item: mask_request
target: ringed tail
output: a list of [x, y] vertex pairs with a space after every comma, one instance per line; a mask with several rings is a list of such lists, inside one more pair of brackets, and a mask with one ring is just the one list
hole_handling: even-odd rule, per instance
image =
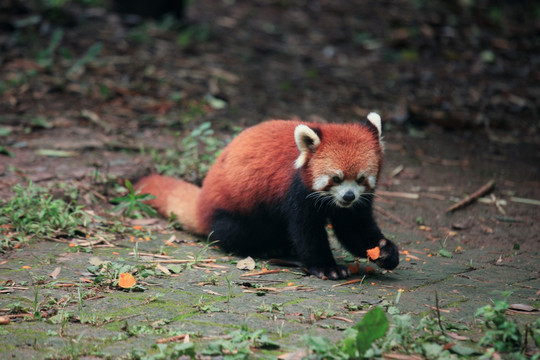
[[206, 235], [199, 223], [197, 217], [197, 202], [200, 194], [201, 188], [193, 184], [167, 176], [163, 176], [154, 174], [143, 178], [136, 183], [134, 188], [142, 193], [149, 193], [157, 198], [147, 201], [147, 204], [156, 208], [161, 215], [168, 217], [172, 214], [176, 215], [177, 219], [185, 230], [195, 234]]

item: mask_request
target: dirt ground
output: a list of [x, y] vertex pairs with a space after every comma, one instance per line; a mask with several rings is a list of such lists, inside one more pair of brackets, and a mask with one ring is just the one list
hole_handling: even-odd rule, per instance
[[[0, 199], [12, 197], [12, 185], [32, 181], [41, 186], [65, 183], [80, 189], [85, 205], [100, 212], [115, 195], [112, 185], [154, 171], [152, 149], [163, 155], [167, 149], [178, 149], [178, 141], [202, 123], [210, 121], [216, 137], [226, 143], [240, 129], [270, 118], [336, 122], [359, 121], [371, 111], [379, 111], [384, 121], [385, 163], [376, 204], [376, 215], [383, 231], [393, 236], [401, 249], [418, 251], [426, 267], [406, 262], [404, 253], [396, 281], [388, 286], [409, 289], [404, 298], [409, 309], [421, 314], [422, 300], [432, 303], [432, 289], [450, 289], [452, 285], [440, 283], [449, 274], [480, 289], [476, 295], [467, 293], [467, 299], [476, 299], [448, 317], [470, 314], [494, 290], [507, 290], [508, 284], [521, 283], [515, 299], [539, 307], [540, 265], [540, 105], [539, 6], [526, 1], [511, 5], [483, 0], [465, 6], [461, 2], [369, 1], [196, 1], [188, 6], [187, 27], [177, 30], [166, 22], [125, 25], [119, 16], [100, 9], [72, 6], [60, 23], [42, 19], [35, 25], [0, 32], [0, 127], [6, 134], [0, 137]], [[469, 205], [449, 214], [446, 209], [492, 180], [495, 189]], [[0, 255], [12, 264], [44, 247], [42, 242], [35, 248]], [[456, 254], [451, 260], [438, 257], [434, 263], [422, 256], [445, 247]], [[326, 285], [314, 298], [322, 301], [331, 287]], [[54, 46], [54, 29], [61, 29], [61, 40]], [[289, 321], [291, 334], [303, 330]], [[472, 268], [481, 271], [479, 276], [465, 275]], [[11, 13], [12, 18], [23, 19], [29, 15]], [[88, 50], [101, 43], [101, 51]], [[315, 287], [316, 279], [303, 279]], [[456, 304], [446, 298], [449, 309]], [[97, 181], [102, 176], [112, 181]]]

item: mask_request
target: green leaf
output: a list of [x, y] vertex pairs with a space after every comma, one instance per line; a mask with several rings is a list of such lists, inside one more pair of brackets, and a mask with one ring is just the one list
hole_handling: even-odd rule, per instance
[[444, 257], [451, 258], [453, 257], [452, 252], [451, 252], [448, 250], [444, 249], [440, 249], [438, 253], [439, 253], [439, 255]]
[[350, 358], [357, 358], [359, 357], [358, 350], [356, 343], [357, 334], [358, 334], [357, 330], [353, 328], [350, 328], [344, 331], [344, 338], [341, 342], [341, 350]]
[[383, 309], [380, 307], [376, 307], [368, 312], [360, 322], [353, 327], [358, 331], [356, 339], [359, 354], [363, 357], [365, 353], [371, 346], [374, 341], [384, 336], [389, 327], [389, 323]]
[[14, 154], [10, 151], [4, 146], [0, 145], [0, 154], [6, 155], [10, 157], [14, 157]]
[[431, 359], [432, 358], [439, 358], [443, 350], [442, 346], [436, 343], [423, 343], [422, 346], [425, 354], [427, 358]]
[[472, 348], [462, 345], [458, 343], [450, 348], [448, 349], [452, 352], [458, 355], [465, 356], [471, 356], [476, 354], [480, 355], [482, 353]]
[[270, 339], [266, 335], [262, 335], [254, 339], [254, 343], [255, 347], [262, 349], [273, 350], [271, 349], [276, 349], [280, 348], [280, 344]]
[[177, 274], [183, 271], [184, 270], [184, 266], [183, 265], [175, 264], [171, 264], [167, 266], [167, 267], [170, 271], [176, 274]]

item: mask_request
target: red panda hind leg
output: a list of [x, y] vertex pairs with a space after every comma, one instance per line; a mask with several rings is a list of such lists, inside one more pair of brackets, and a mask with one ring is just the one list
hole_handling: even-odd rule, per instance
[[176, 215], [178, 220], [184, 229], [192, 233], [202, 235], [206, 235], [204, 230], [197, 217], [197, 213], [196, 208], [201, 189], [196, 185], [170, 177], [158, 175], [151, 175], [140, 180], [134, 187], [142, 193], [148, 193], [157, 197], [147, 202], [147, 203], [157, 209], [160, 214], [167, 217], [172, 213]]

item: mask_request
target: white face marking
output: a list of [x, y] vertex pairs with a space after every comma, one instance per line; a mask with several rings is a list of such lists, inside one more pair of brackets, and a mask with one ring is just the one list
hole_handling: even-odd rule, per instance
[[[341, 184], [334, 186], [330, 189], [330, 193], [333, 195], [336, 200], [336, 204], [341, 207], [350, 207], [359, 199], [361, 194], [366, 190], [364, 185], [359, 185], [356, 181], [346, 180], [341, 183]], [[344, 198], [351, 195], [351, 194], [355, 196], [351, 201]]]
[[367, 177], [367, 179], [369, 186], [373, 189], [375, 188], [376, 184], [376, 180], [375, 176], [371, 175]]
[[[373, 175], [367, 175], [365, 171], [359, 172], [357, 178], [354, 180], [343, 180], [344, 175], [341, 170], [336, 170], [327, 175], [322, 175], [314, 179], [312, 188], [316, 191], [323, 191], [324, 189], [330, 187], [327, 191], [335, 200], [335, 204], [340, 207], [345, 208], [353, 206], [360, 198], [364, 194], [370, 192], [375, 188], [376, 182], [376, 177]], [[331, 188], [328, 184], [332, 184]]]
[[313, 189], [316, 190], [321, 190], [325, 188], [328, 184], [330, 179], [330, 176], [326, 175], [323, 175], [316, 178], [313, 183]]

